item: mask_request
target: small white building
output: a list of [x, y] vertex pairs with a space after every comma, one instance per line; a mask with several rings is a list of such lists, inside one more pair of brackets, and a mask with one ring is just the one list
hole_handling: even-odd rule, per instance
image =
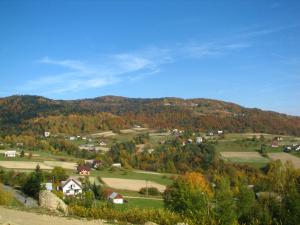
[[217, 132], [219, 135], [224, 133], [223, 132], [222, 130], [218, 130]]
[[7, 151], [3, 154], [5, 154], [5, 157], [16, 157], [16, 151], [14, 150], [9, 150], [11, 151]]
[[100, 144], [100, 146], [106, 146], [107, 144], [103, 141], [101, 141]]
[[196, 137], [196, 142], [197, 144], [201, 144], [203, 142], [203, 138], [201, 137]]
[[123, 196], [115, 192], [111, 192], [110, 194], [109, 192], [107, 199], [113, 203], [116, 204], [123, 204], [124, 202]]
[[75, 179], [71, 178], [69, 179], [61, 182], [61, 188], [63, 192], [64, 195], [68, 196], [72, 195], [76, 195], [80, 193], [82, 193], [82, 187], [81, 182]]
[[44, 137], [47, 137], [45, 138], [50, 137], [50, 133], [51, 132], [47, 131], [45, 132], [44, 133]]
[[46, 190], [51, 191], [53, 190], [53, 187], [52, 183], [43, 183], [42, 185]]
[[71, 141], [77, 140], [76, 139], [76, 137], [72, 136], [68, 139]]
[[121, 163], [113, 163], [112, 166], [113, 167], [121, 168]]

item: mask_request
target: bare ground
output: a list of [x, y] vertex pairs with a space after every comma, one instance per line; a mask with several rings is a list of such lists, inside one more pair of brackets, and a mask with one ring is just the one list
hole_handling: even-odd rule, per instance
[[0, 225], [5, 224], [5, 225], [9, 224], [14, 225], [50, 225], [48, 224], [55, 225], [102, 225], [107, 224], [100, 220], [83, 220], [64, 217], [45, 215], [41, 214], [37, 214], [32, 212], [21, 211], [13, 209], [9, 209], [2, 207], [0, 207]]
[[44, 164], [48, 166], [54, 167], [57, 166], [61, 167], [65, 169], [69, 169], [71, 170], [76, 169], [77, 165], [76, 163], [68, 162], [52, 161], [44, 161]]
[[114, 178], [102, 178], [103, 181], [110, 187], [117, 189], [127, 190], [138, 191], [142, 188], [147, 186], [150, 187], [155, 187], [161, 192], [163, 192], [166, 188], [166, 186], [153, 182], [148, 181], [144, 180], [125, 179]]
[[281, 160], [284, 164], [286, 161], [290, 161], [294, 164], [295, 168], [296, 168], [300, 169], [300, 158], [297, 157], [287, 153], [268, 153], [268, 156], [273, 160]]

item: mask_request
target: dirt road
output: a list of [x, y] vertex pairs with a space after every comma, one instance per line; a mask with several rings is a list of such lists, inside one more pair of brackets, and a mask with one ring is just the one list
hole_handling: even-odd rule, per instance
[[54, 216], [38, 214], [30, 212], [21, 211], [13, 209], [9, 209], [2, 207], [0, 207], [0, 225], [5, 224], [5, 225], [9, 224], [14, 225], [50, 225], [48, 224], [55, 225], [105, 225], [103, 224], [109, 225], [100, 220], [95, 220], [87, 221], [89, 220], [70, 219], [72, 218]]

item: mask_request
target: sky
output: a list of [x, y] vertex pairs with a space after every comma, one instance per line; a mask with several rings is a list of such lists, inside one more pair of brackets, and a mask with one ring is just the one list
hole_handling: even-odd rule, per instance
[[21, 94], [39, 95], [54, 99], [78, 99], [109, 95], [150, 98], [163, 97], [202, 98], [217, 99], [237, 103], [247, 107], [253, 107], [296, 115], [300, 115], [300, 1], [294, 0], [273, 1], [269, 0], [193, 0], [143, 0], [130, 1], [100, 0], [77, 0], [27, 1], [0, 0], [0, 97]]

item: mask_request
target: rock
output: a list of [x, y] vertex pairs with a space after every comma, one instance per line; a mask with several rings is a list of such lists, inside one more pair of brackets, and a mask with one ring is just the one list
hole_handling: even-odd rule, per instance
[[59, 198], [54, 194], [51, 192], [47, 190], [44, 190], [40, 192], [39, 197], [39, 205], [44, 208], [48, 209], [55, 212], [61, 212], [65, 214], [67, 214], [67, 210], [68, 208], [66, 204]]
[[145, 225], [159, 225], [153, 222], [149, 221], [144, 224]]

